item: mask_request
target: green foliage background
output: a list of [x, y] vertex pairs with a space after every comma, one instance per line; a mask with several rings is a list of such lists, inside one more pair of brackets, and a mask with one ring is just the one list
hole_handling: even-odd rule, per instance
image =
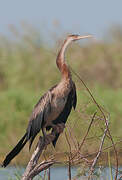
[[[60, 47], [61, 43], [55, 39], [55, 44], [53, 48], [44, 42], [39, 33], [35, 31], [30, 33], [30, 31], [20, 34], [14, 31], [15, 39], [11, 40], [1, 35], [0, 38], [0, 159], [2, 160], [5, 155], [16, 143], [21, 136], [22, 136], [26, 129], [30, 115], [34, 106], [45, 91], [55, 84], [58, 83], [61, 77], [55, 63], [56, 55]], [[94, 96], [97, 100], [111, 115], [110, 124], [111, 132], [115, 141], [122, 139], [122, 28], [112, 28], [103, 40], [97, 40], [91, 41], [72, 44], [67, 51], [66, 56], [68, 63], [82, 78], [91, 90]], [[85, 132], [90, 122], [89, 117], [96, 111], [96, 107], [92, 104], [89, 96], [82, 84], [72, 73], [77, 87], [78, 99], [78, 106], [76, 112], [72, 112], [68, 121], [73, 127], [77, 137], [80, 140]], [[95, 138], [90, 145], [86, 145], [83, 150], [84, 152], [95, 151], [97, 146]], [[65, 144], [64, 135], [61, 136], [62, 147], [60, 147], [60, 142], [58, 142], [56, 147], [57, 151], [64, 150], [65, 152], [67, 147]], [[102, 136], [97, 126], [95, 126], [91, 132], [90, 136]], [[27, 161], [21, 153], [18, 158], [14, 159], [19, 161], [19, 163]], [[23, 150], [27, 158], [30, 156], [28, 152], [28, 146]], [[120, 153], [122, 153], [121, 144], [119, 144], [118, 147]], [[81, 110], [81, 115], [79, 119], [78, 111]], [[50, 152], [55, 151], [52, 147]], [[48, 149], [47, 153], [49, 153]]]

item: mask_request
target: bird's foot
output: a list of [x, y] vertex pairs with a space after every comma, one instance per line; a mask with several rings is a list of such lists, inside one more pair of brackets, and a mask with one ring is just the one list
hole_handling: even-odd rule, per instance
[[54, 125], [53, 129], [55, 132], [60, 134], [61, 133], [62, 133], [65, 127], [65, 124], [63, 123], [58, 124]]
[[41, 137], [40, 135], [40, 141], [42, 146], [46, 146], [52, 142], [54, 138], [54, 135], [52, 134], [48, 134], [48, 135]]
[[46, 145], [50, 144], [53, 140], [54, 139], [54, 135], [52, 134], [48, 134], [45, 138], [45, 143]]

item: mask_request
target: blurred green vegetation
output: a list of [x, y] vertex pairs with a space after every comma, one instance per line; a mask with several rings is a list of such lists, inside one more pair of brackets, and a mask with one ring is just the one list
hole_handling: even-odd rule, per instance
[[[59, 82], [61, 77], [55, 63], [56, 55], [60, 47], [61, 43], [56, 40], [55, 46], [52, 48], [47, 45], [41, 40], [41, 36], [37, 32], [27, 33], [20, 35], [14, 32], [17, 39], [11, 40], [1, 35], [0, 38], [0, 148], [1, 160], [5, 154], [14, 146], [25, 131], [34, 105], [36, 104], [38, 100], [50, 87]], [[84, 42], [72, 44], [67, 51], [66, 56], [70, 65], [80, 76], [88, 86], [97, 100], [110, 114], [110, 126], [112, 135], [115, 141], [122, 139], [122, 81], [122, 29], [115, 28], [109, 31], [104, 40], [99, 40], [89, 41], [84, 44]], [[91, 99], [80, 81], [72, 74], [77, 87], [78, 99], [78, 104], [76, 112], [72, 112], [68, 120], [76, 134], [77, 140], [81, 140], [90, 122], [90, 118], [96, 110], [96, 106], [92, 103]], [[98, 145], [96, 142], [102, 134], [100, 128], [100, 124], [105, 125], [97, 120], [90, 132], [89, 138], [94, 137], [91, 142], [90, 142], [84, 146], [83, 151], [89, 153], [96, 150]], [[58, 142], [56, 147], [58, 151], [66, 151], [67, 146], [65, 144], [64, 133], [61, 138], [61, 142]], [[29, 157], [28, 148], [26, 148], [22, 151]], [[121, 154], [122, 153], [121, 146], [119, 143], [118, 148]], [[21, 155], [18, 156], [21, 157], [21, 161], [26, 159]], [[112, 143], [105, 142], [108, 146]], [[59, 146], [62, 141], [62, 147]], [[51, 152], [50, 148], [47, 153]], [[54, 151], [53, 147], [51, 151]]]

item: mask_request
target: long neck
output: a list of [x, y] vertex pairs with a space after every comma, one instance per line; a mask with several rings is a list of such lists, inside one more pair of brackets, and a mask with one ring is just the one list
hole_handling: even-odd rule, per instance
[[68, 79], [71, 78], [71, 74], [69, 69], [65, 61], [65, 51], [68, 45], [71, 41], [72, 40], [68, 39], [66, 40], [65, 40], [61, 48], [61, 49], [58, 54], [56, 61], [58, 67], [62, 75], [62, 79], [63, 78], [67, 79], [68, 77]]

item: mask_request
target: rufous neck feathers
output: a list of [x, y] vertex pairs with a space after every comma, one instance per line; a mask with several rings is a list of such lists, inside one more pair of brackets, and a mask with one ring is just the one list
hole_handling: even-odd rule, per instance
[[71, 78], [71, 74], [69, 68], [66, 63], [65, 58], [65, 51], [68, 45], [71, 41], [70, 39], [66, 39], [63, 44], [60, 51], [59, 51], [56, 61], [58, 67], [62, 75], [62, 78], [67, 78], [65, 79], [70, 78]]

